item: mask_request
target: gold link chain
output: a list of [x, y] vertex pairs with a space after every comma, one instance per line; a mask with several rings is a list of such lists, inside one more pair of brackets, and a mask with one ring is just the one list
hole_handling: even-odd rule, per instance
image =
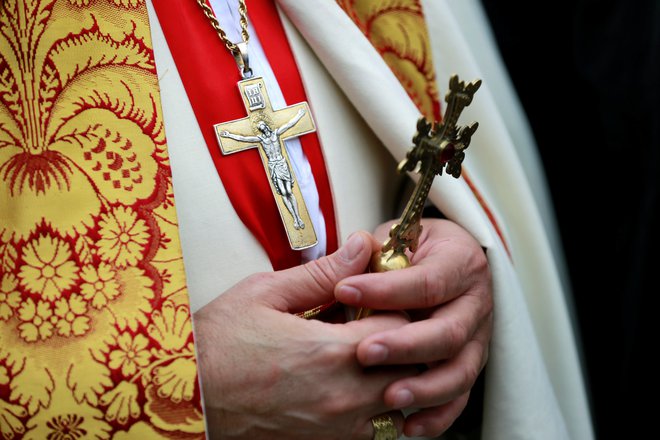
[[[210, 22], [212, 27], [216, 32], [218, 36], [230, 52], [235, 55], [240, 52], [236, 43], [230, 41], [225, 32], [222, 28], [211, 7], [207, 4], [206, 0], [196, 0], [196, 1]], [[241, 33], [243, 38], [243, 42], [247, 43], [249, 39], [247, 16], [247, 8], [244, 0], [238, 0], [239, 6]]]

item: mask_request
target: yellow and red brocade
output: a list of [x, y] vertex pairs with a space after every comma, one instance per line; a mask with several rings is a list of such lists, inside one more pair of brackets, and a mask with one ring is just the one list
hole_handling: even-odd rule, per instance
[[5, 0], [0, 7], [0, 432], [4, 438], [59, 438], [66, 433], [87, 438], [127, 438], [136, 434], [148, 438], [204, 438], [204, 429], [190, 315], [174, 202], [146, 4], [139, 0]]

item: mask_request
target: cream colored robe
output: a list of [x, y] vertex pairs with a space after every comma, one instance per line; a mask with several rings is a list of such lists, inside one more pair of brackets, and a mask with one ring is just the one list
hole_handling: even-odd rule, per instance
[[[484, 84], [459, 122], [479, 121], [480, 125], [467, 154], [465, 167], [502, 226], [511, 258], [464, 180], [445, 177], [436, 179], [429, 198], [448, 217], [469, 230], [487, 250], [495, 285], [495, 327], [486, 374], [483, 438], [487, 440], [557, 440], [561, 439], [590, 440], [593, 436], [583, 378], [571, 322], [552, 212], [532, 138], [491, 40], [483, 14], [476, 0], [426, 0], [423, 5], [431, 36], [439, 86], [445, 88], [450, 75], [457, 72], [464, 81], [483, 77]], [[394, 167], [410, 146], [419, 112], [374, 48], [333, 0], [279, 0], [278, 3], [315, 118], [333, 189], [340, 239], [359, 229], [371, 230], [392, 213], [391, 190], [396, 182]], [[266, 254], [234, 213], [212, 162], [156, 18], [150, 5], [154, 41], [187, 277], [193, 311], [201, 307], [242, 278], [254, 272], [271, 270]]]

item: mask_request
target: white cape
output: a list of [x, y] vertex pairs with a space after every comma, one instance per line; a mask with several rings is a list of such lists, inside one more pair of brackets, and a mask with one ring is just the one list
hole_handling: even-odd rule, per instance
[[[480, 122], [467, 154], [465, 169], [493, 212], [503, 232], [510, 256], [474, 195], [463, 179], [436, 178], [429, 198], [445, 215], [470, 231], [487, 250], [495, 287], [495, 327], [487, 366], [482, 439], [525, 440], [593, 439], [593, 433], [579, 358], [571, 322], [556, 232], [541, 170], [533, 141], [487, 30], [487, 24], [476, 0], [425, 0], [423, 4], [431, 37], [441, 95], [451, 74], [458, 73], [463, 80], [482, 78], [485, 82], [458, 123]], [[317, 124], [333, 189], [340, 239], [359, 229], [369, 229], [387, 219], [392, 207], [384, 193], [395, 186], [394, 169], [410, 146], [419, 112], [400, 84], [367, 39], [333, 0], [278, 1]], [[193, 310], [199, 308], [239, 280], [256, 271], [272, 270], [265, 253], [233, 212], [212, 162], [154, 13], [150, 6], [152, 25], [185, 264]]]

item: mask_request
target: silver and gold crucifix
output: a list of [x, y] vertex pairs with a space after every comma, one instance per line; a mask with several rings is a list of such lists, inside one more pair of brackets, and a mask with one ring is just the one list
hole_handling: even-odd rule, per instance
[[[399, 172], [418, 172], [420, 177], [399, 221], [390, 228], [389, 238], [378, 252], [372, 258], [371, 269], [374, 273], [400, 269], [410, 266], [410, 262], [405, 249], [413, 253], [417, 250], [419, 238], [422, 231], [421, 220], [425, 203], [434, 178], [445, 171], [456, 178], [460, 177], [462, 169], [461, 165], [465, 156], [464, 150], [469, 146], [472, 136], [478, 127], [478, 123], [474, 122], [466, 126], [458, 127], [457, 122], [462, 110], [471, 103], [474, 95], [481, 85], [481, 80], [476, 80], [467, 84], [461, 80], [455, 74], [449, 80], [449, 89], [445, 98], [447, 105], [442, 122], [429, 123], [423, 116], [417, 123], [417, 132], [413, 138], [413, 146], [398, 167]], [[372, 310], [363, 308], [357, 311], [356, 319], [364, 318], [370, 314]]]
[[238, 84], [248, 116], [244, 118], [214, 125], [218, 141], [223, 154], [230, 154], [254, 148], [258, 148], [264, 168], [269, 178], [270, 185], [292, 249], [301, 250], [314, 246], [317, 242], [317, 237], [293, 170], [284, 140], [300, 136], [315, 131], [315, 126], [306, 102], [299, 103], [277, 110], [273, 109], [262, 77], [240, 80]]

